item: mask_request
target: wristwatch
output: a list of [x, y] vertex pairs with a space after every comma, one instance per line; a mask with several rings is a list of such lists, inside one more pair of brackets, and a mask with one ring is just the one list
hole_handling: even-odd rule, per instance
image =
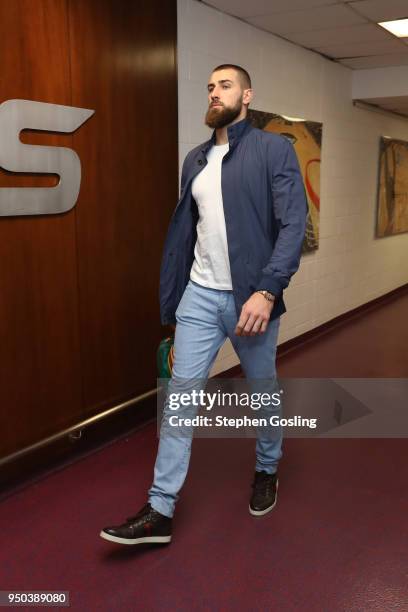
[[259, 290], [255, 292], [262, 294], [268, 301], [272, 302], [275, 300], [275, 296], [273, 294], [266, 290]]

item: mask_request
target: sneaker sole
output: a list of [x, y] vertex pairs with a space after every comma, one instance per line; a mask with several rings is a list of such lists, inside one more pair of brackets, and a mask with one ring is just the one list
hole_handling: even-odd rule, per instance
[[276, 491], [275, 500], [273, 504], [269, 507], [263, 510], [253, 510], [249, 504], [249, 511], [251, 515], [256, 516], [262, 516], [266, 514], [272, 510], [276, 505], [278, 496], [278, 488], [279, 482], [277, 479], [276, 484]]
[[147, 543], [158, 543], [156, 544], [169, 543], [173, 537], [171, 535], [167, 536], [155, 536], [139, 538], [134, 539], [117, 537], [107, 533], [102, 530], [99, 535], [104, 539], [113, 542], [121, 544], [132, 545]]

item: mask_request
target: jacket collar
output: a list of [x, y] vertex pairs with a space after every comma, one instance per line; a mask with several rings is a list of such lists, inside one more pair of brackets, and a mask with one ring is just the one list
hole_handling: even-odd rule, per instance
[[[228, 126], [227, 131], [228, 140], [230, 149], [236, 146], [239, 142], [244, 134], [248, 130], [252, 128], [248, 120], [245, 118], [238, 122]], [[211, 139], [202, 144], [201, 151], [205, 156], [209, 149], [216, 143], [216, 130], [214, 130]]]

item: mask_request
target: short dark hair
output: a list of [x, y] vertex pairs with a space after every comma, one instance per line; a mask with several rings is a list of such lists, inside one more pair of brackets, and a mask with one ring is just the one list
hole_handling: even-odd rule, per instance
[[213, 69], [213, 72], [220, 70], [227, 69], [234, 69], [238, 74], [242, 85], [244, 89], [251, 88], [251, 79], [249, 73], [245, 69], [238, 65], [232, 64], [222, 64]]

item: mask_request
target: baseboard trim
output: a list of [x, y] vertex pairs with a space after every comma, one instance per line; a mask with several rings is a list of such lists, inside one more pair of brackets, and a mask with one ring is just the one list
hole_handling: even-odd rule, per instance
[[[29, 485], [78, 461], [112, 443], [131, 434], [141, 428], [156, 422], [157, 402], [155, 390], [139, 397], [112, 408], [92, 418], [77, 424], [68, 430], [56, 434], [11, 456], [4, 457], [0, 466], [0, 502], [6, 498]], [[69, 434], [79, 432], [78, 437]]]
[[277, 358], [281, 357], [296, 349], [308, 343], [316, 340], [338, 328], [347, 324], [353, 320], [360, 317], [401, 296], [408, 294], [408, 283], [403, 285], [385, 294], [367, 302], [328, 321], [296, 337], [285, 342], [278, 346], [277, 354]]

